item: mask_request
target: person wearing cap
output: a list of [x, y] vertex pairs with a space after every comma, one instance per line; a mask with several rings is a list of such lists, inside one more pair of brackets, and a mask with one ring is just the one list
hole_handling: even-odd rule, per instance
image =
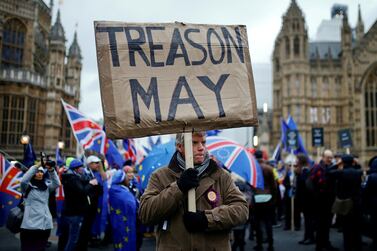
[[93, 179], [89, 180], [83, 174], [83, 164], [80, 160], [74, 159], [69, 163], [69, 168], [66, 172], [62, 174], [62, 181], [63, 187], [65, 194], [65, 198], [63, 208], [63, 213], [64, 219], [68, 226], [68, 239], [64, 249], [64, 251], [70, 251], [75, 250], [76, 244], [78, 240], [81, 226], [82, 224], [84, 215], [86, 215], [88, 211], [90, 202], [89, 194], [93, 191], [98, 184], [97, 180]]
[[109, 192], [110, 216], [110, 221], [112, 229], [114, 250], [121, 251], [136, 251], [136, 228], [137, 210], [136, 199], [132, 194], [129, 189], [130, 182], [129, 178], [126, 173], [122, 170], [117, 170], [112, 178], [112, 183]]
[[[330, 168], [329, 172], [329, 178], [334, 180], [336, 195], [336, 200], [333, 206], [333, 213], [337, 213], [337, 216], [342, 217], [341, 224], [343, 232], [344, 248], [345, 251], [355, 251], [362, 250], [361, 231], [361, 223], [362, 219], [361, 214], [361, 190], [362, 176], [363, 174], [359, 167], [356, 167], [353, 156], [349, 154], [344, 154], [341, 159], [341, 165], [335, 165]], [[334, 208], [340, 200], [342, 204], [340, 211]], [[346, 207], [344, 203], [348, 204]]]
[[21, 182], [21, 190], [24, 195], [24, 203], [25, 207], [24, 211], [24, 215], [21, 226], [20, 238], [22, 251], [31, 250], [45, 250], [46, 245], [53, 225], [52, 217], [48, 206], [49, 194], [57, 188], [60, 183], [57, 174], [53, 168], [49, 167], [46, 169], [41, 166], [34, 165], [23, 176]]
[[[86, 158], [86, 162], [85, 175], [89, 180], [95, 179], [98, 184], [95, 188], [90, 191], [89, 196], [90, 202], [88, 210], [84, 217], [80, 232], [79, 241], [78, 239], [76, 250], [81, 251], [86, 251], [88, 248], [88, 244], [90, 240], [92, 242], [97, 241], [101, 231], [97, 229], [101, 228], [101, 213], [97, 211], [102, 209], [103, 202], [102, 204], [104, 189], [106, 179], [107, 181], [107, 176], [103, 167], [103, 163], [99, 157], [94, 155], [91, 155]], [[92, 226], [95, 224], [95, 227]]]
[[[186, 169], [185, 164], [185, 157], [184, 134], [180, 133], [176, 135], [176, 151], [167, 167], [160, 168], [151, 174], [147, 188], [141, 198], [139, 212], [139, 216], [143, 224], [159, 224], [157, 231], [156, 250], [231, 250], [230, 239], [230, 232], [233, 227], [243, 224], [247, 221], [249, 213], [248, 205], [243, 195], [235, 185], [229, 172], [218, 166], [216, 162], [210, 159], [206, 145], [206, 137], [205, 132], [192, 132], [192, 154], [194, 167]], [[196, 189], [196, 212], [188, 212], [187, 199], [189, 189]]]
[[373, 250], [377, 250], [377, 227], [376, 229], [377, 223], [377, 156], [374, 156], [369, 162], [369, 167], [368, 174], [363, 190], [363, 199], [369, 214], [370, 214], [370, 220], [371, 226], [375, 226], [371, 228], [371, 237], [373, 241], [372, 246]]
[[264, 225], [267, 238], [268, 248], [266, 249], [270, 251], [274, 250], [273, 243], [273, 231], [272, 227], [275, 207], [276, 202], [277, 188], [273, 171], [273, 169], [267, 162], [263, 160], [263, 153], [261, 150], [257, 150], [254, 154], [255, 157], [262, 169], [264, 182], [264, 189], [256, 189], [254, 197], [255, 201], [255, 209], [254, 207], [256, 238], [256, 245], [253, 250], [263, 250], [263, 242], [262, 225]]

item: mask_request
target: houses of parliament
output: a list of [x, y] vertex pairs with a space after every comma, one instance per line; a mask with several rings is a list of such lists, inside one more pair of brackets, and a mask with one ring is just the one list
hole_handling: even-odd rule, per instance
[[283, 16], [281, 29], [275, 41], [274, 49], [272, 57], [273, 71], [273, 109], [272, 144], [276, 145], [279, 141], [281, 136], [280, 118], [286, 119], [289, 114], [294, 118], [306, 148], [310, 154], [315, 155], [316, 148], [312, 147], [312, 127], [320, 127], [324, 128], [324, 147], [340, 152], [344, 152], [339, 142], [338, 131], [342, 129], [350, 129], [353, 143], [351, 153], [357, 154], [364, 163], [376, 154], [377, 146], [377, 21], [369, 29], [365, 31], [360, 5], [358, 11], [356, 27], [351, 27], [349, 23], [347, 6], [335, 4], [329, 12], [331, 19], [322, 21], [315, 38], [309, 40], [304, 12], [300, 8], [296, 0], [292, 0], [288, 9]]
[[61, 22], [59, 9], [54, 21], [52, 20], [53, 12], [53, 1], [48, 5], [42, 0], [1, 0], [0, 5], [0, 134], [0, 150], [18, 159], [22, 159], [23, 153], [23, 147], [20, 142], [21, 135], [28, 135], [36, 153], [43, 150], [50, 154], [54, 153], [59, 140], [65, 143], [64, 153], [74, 155], [76, 150], [75, 140], [61, 103], [61, 99], [77, 107], [80, 100], [80, 79], [82, 64], [81, 52], [77, 39], [77, 33], [74, 34], [73, 42], [67, 47], [65, 32]]

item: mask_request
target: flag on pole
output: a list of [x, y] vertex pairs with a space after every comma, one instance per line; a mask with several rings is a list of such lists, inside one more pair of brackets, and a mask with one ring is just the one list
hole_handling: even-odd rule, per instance
[[123, 159], [113, 142], [109, 139], [107, 139], [106, 134], [102, 127], [85, 116], [79, 110], [72, 106], [66, 103], [62, 99], [62, 103], [65, 110], [72, 129], [74, 135], [76, 139], [82, 147], [86, 150], [88, 149], [100, 153], [105, 156], [110, 165], [114, 167], [116, 164], [119, 168], [123, 166]]
[[56, 147], [55, 157], [58, 168], [59, 167], [63, 166], [65, 163], [65, 162], [62, 157], [61, 154], [61, 152], [58, 146], [58, 143]]
[[302, 153], [308, 156], [308, 154], [306, 150], [302, 139], [298, 131], [298, 128], [292, 116], [290, 115], [289, 114], [287, 121], [287, 125], [290, 130], [297, 130], [298, 134], [298, 146], [296, 150], [294, 150], [294, 154]]
[[61, 100], [71, 126], [72, 130], [77, 141], [81, 145], [82, 145], [85, 150], [88, 149], [95, 151], [104, 155], [105, 153], [106, 139], [106, 135], [101, 126], [91, 120], [84, 115], [76, 108]]
[[22, 162], [25, 166], [29, 168], [29, 167], [33, 166], [37, 158], [31, 143], [28, 143], [26, 146], [24, 154], [24, 158]]
[[10, 163], [1, 153], [0, 155], [0, 227], [4, 226], [10, 209], [18, 205], [19, 201], [21, 197], [21, 189], [20, 185], [21, 179], [23, 175], [23, 172]]
[[134, 140], [132, 139], [124, 139], [123, 142], [123, 146], [125, 151], [124, 156], [126, 160], [130, 160], [134, 163], [136, 162], [137, 158], [137, 151]]

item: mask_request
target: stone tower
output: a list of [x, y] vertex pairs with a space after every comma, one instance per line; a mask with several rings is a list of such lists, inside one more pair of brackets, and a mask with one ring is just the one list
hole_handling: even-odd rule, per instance
[[[307, 110], [306, 101], [309, 70], [309, 64], [307, 59], [308, 51], [308, 36], [304, 17], [302, 12], [295, 0], [292, 0], [290, 5], [283, 17], [282, 27], [276, 40], [273, 55], [273, 128], [280, 129], [280, 117], [285, 119], [289, 115], [295, 115], [296, 123], [304, 122], [305, 115]], [[280, 140], [280, 130], [274, 130], [272, 137], [276, 140]], [[302, 137], [306, 137], [307, 129], [304, 123], [300, 131]], [[287, 98], [289, 97], [296, 97], [294, 98]]]
[[68, 53], [66, 69], [66, 83], [69, 87], [77, 90], [76, 92], [76, 96], [77, 102], [80, 98], [80, 81], [82, 64], [81, 61], [82, 61], [81, 50], [78, 43], [77, 38], [77, 31], [75, 31], [73, 41], [69, 49]]

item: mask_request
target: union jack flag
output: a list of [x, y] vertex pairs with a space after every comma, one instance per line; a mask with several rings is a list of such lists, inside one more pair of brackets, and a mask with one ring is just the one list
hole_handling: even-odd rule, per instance
[[110, 166], [114, 167], [115, 165], [118, 168], [123, 166], [123, 159], [115, 145], [111, 140], [106, 138], [106, 133], [101, 126], [89, 119], [78, 110], [74, 107], [66, 103], [62, 99], [62, 103], [65, 110], [72, 129], [76, 139], [79, 143], [84, 149], [89, 149], [94, 151], [100, 153], [105, 156]]
[[134, 140], [135, 139], [124, 139], [123, 142], [123, 147], [125, 151], [124, 156], [126, 160], [130, 160], [134, 163], [136, 162], [138, 153], [137, 152], [136, 146]]
[[245, 147], [235, 142], [221, 137], [215, 136], [208, 136], [207, 139], [207, 148], [210, 154], [212, 155], [219, 161], [228, 169], [236, 174], [240, 176], [247, 182], [254, 187], [264, 189], [263, 173], [259, 164], [253, 156], [253, 155], [248, 152]]
[[18, 205], [19, 200], [21, 197], [21, 189], [20, 185], [21, 179], [23, 175], [23, 172], [10, 163], [4, 156], [0, 154], [0, 227], [4, 225], [6, 221], [9, 210]]
[[106, 135], [101, 126], [89, 119], [84, 115], [80, 111], [74, 107], [68, 104], [62, 100], [62, 103], [66, 113], [75, 137], [77, 141], [81, 145], [82, 145], [84, 149], [90, 149], [100, 153], [104, 155], [106, 151], [106, 144], [107, 140]]
[[68, 118], [69, 122], [71, 125], [73, 133], [76, 139], [84, 149], [90, 149], [105, 155], [106, 137], [106, 133], [103, 131], [101, 126], [89, 119], [87, 117], [74, 107], [67, 103], [62, 100], [63, 106]]

